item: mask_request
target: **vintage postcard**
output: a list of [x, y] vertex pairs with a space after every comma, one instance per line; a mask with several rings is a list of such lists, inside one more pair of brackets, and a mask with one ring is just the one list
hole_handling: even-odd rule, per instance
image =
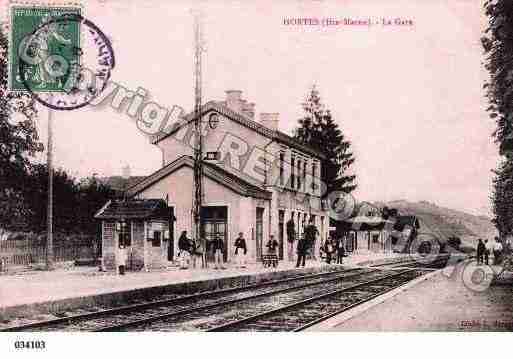
[[[0, 333], [98, 332], [513, 332], [513, 81], [513, 4], [506, 0], [483, 1], [457, 0], [224, 1], [104, 0], [72, 1], [0, 0]], [[38, 335], [10, 342], [13, 351], [44, 351], [49, 342]]]

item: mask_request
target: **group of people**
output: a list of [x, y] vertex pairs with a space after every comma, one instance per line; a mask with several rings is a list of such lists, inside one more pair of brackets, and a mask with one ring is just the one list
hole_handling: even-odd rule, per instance
[[[179, 253], [178, 253], [180, 269], [188, 269], [190, 264], [194, 269], [196, 266], [197, 258], [202, 256], [201, 243], [200, 243], [194, 239], [187, 237], [187, 231], [183, 231], [179, 237], [178, 244]], [[213, 240], [207, 241], [207, 252], [211, 252], [214, 258], [214, 269], [226, 269], [224, 266], [224, 255], [226, 250], [224, 240], [219, 236], [215, 236]], [[242, 232], [240, 232], [234, 244], [235, 250], [234, 250], [236, 261], [237, 268], [245, 268], [246, 264], [247, 244]]]
[[327, 264], [331, 264], [332, 260], [336, 257], [336, 264], [343, 264], [343, 258], [345, 255], [345, 244], [343, 238], [340, 237], [336, 239], [328, 238], [321, 247], [321, 251], [324, 253], [326, 262]]
[[477, 250], [477, 263], [482, 265], [483, 263], [489, 266], [489, 257], [492, 252], [494, 256], [493, 264], [497, 265], [501, 263], [501, 258], [503, 250], [503, 246], [498, 237], [495, 237], [494, 242], [489, 242], [487, 238], [484, 242], [482, 239], [478, 239]]

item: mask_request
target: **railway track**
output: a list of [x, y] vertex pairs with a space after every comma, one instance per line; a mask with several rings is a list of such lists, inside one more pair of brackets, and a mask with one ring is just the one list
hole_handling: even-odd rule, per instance
[[[403, 283], [418, 275], [427, 272], [430, 268], [421, 268], [416, 261], [404, 262], [378, 264], [370, 268], [353, 268], [293, 277], [242, 287], [235, 287], [160, 300], [147, 301], [99, 311], [1, 329], [0, 331], [148, 331], [152, 330], [163, 331], [204, 330], [222, 331], [227, 330], [301, 330], [328, 315], [334, 315], [351, 307], [362, 303], [395, 287], [394, 283]], [[302, 311], [303, 305], [305, 313], [313, 314], [304, 316], [313, 320], [305, 322], [300, 317], [293, 320], [303, 325], [294, 327], [274, 325], [265, 326], [267, 319], [263, 319], [264, 326], [259, 319], [282, 315], [288, 316], [291, 309]], [[445, 262], [443, 258], [432, 263], [431, 267], [438, 268]], [[328, 308], [322, 313], [309, 306], [320, 308]], [[376, 289], [374, 294], [365, 289], [367, 287]], [[246, 329], [245, 324], [254, 329]]]
[[243, 300], [223, 303], [214, 307], [199, 307], [186, 313], [179, 313], [171, 318], [167, 317], [155, 318], [149, 321], [135, 322], [124, 328], [115, 328], [115, 330], [140, 331], [207, 331], [222, 328], [229, 323], [234, 323], [274, 311], [278, 308], [285, 307], [340, 290], [347, 290], [355, 286], [368, 285], [372, 282], [410, 273], [410, 279], [424, 273], [415, 269], [405, 271], [387, 270], [378, 270], [354, 275], [341, 282], [321, 283], [291, 290], [248, 297]]
[[159, 318], [170, 318], [192, 312], [200, 307], [215, 307], [227, 303], [231, 303], [253, 297], [275, 293], [284, 293], [290, 290], [295, 290], [318, 284], [335, 282], [350, 277], [377, 271], [377, 269], [354, 268], [287, 278], [243, 287], [236, 287], [200, 293], [169, 299], [150, 301], [88, 313], [76, 315], [1, 329], [0, 332], [43, 331], [112, 331], [125, 329], [133, 325], [139, 325]]
[[336, 290], [286, 305], [261, 313], [241, 319], [232, 321], [209, 329], [209, 331], [300, 331], [329, 318], [359, 305], [400, 286], [418, 276], [417, 269], [411, 269], [354, 285], [349, 287]]

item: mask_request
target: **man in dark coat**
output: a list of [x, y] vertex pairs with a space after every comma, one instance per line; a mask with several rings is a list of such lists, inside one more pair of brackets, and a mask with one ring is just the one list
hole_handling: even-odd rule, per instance
[[343, 258], [345, 254], [345, 247], [344, 249], [345, 242], [344, 238], [340, 237], [339, 237], [337, 243], [336, 241], [337, 260], [336, 264], [342, 264], [343, 262]]
[[326, 255], [326, 263], [331, 265], [332, 255], [334, 251], [334, 246], [332, 241], [331, 238], [329, 238], [325, 241], [324, 246], [324, 248], [323, 249]]
[[306, 255], [308, 248], [309, 244], [307, 240], [305, 238], [301, 238], [298, 240], [297, 249], [297, 255], [298, 255], [296, 267], [300, 267], [300, 263], [303, 267], [305, 267]]
[[246, 241], [244, 237], [242, 232], [240, 232], [239, 235], [234, 244], [235, 248], [235, 254], [237, 265], [237, 266], [241, 268], [245, 268], [245, 257], [247, 253], [247, 248]]
[[293, 248], [296, 235], [295, 229], [295, 225], [293, 217], [292, 216], [286, 224], [287, 241], [288, 247], [288, 257], [289, 261], [293, 261]]
[[212, 243], [212, 247], [214, 255], [215, 263], [214, 269], [226, 269], [223, 265], [223, 255], [225, 248], [224, 243], [220, 236], [216, 234], [215, 238]]
[[[304, 236], [307, 242], [307, 247], [311, 248], [315, 248], [315, 244], [316, 238], [319, 233], [318, 229], [315, 226], [312, 218], [310, 218], [309, 223], [306, 227], [304, 231]], [[312, 256], [315, 260], [315, 253], [312, 253]]]
[[178, 242], [179, 253], [180, 263], [180, 269], [187, 269], [189, 266], [190, 257], [191, 253], [191, 241], [187, 236], [187, 231], [183, 231], [180, 236]]

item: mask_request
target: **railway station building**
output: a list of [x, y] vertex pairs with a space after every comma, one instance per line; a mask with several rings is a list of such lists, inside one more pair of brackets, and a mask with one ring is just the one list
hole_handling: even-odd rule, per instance
[[[322, 153], [300, 143], [278, 129], [280, 118], [279, 113], [260, 113], [258, 121], [255, 117], [255, 104], [242, 99], [242, 92], [237, 90], [226, 91], [225, 101], [210, 101], [201, 108], [201, 119], [204, 159], [203, 164], [202, 232], [208, 242], [216, 236], [223, 238], [226, 247], [225, 260], [229, 262], [234, 254], [234, 242], [240, 231], [246, 239], [248, 248], [247, 261], [259, 261], [266, 250], [265, 244], [272, 234], [279, 243], [278, 253], [281, 260], [287, 257], [286, 222], [293, 219], [297, 235], [301, 236], [307, 223], [312, 219], [320, 234], [313, 249], [318, 253], [320, 244], [327, 236], [329, 225], [327, 206], [321, 199], [322, 184], [320, 180]], [[194, 182], [194, 152], [196, 138], [193, 113], [183, 116], [182, 121], [163, 134], [154, 136], [151, 141], [162, 151], [162, 168], [127, 189], [128, 196], [134, 201], [160, 200], [165, 202], [174, 219], [168, 221], [169, 238], [160, 247], [162, 263], [173, 261], [178, 253], [178, 237], [184, 229], [192, 237], [194, 222], [193, 218]], [[128, 247], [129, 253], [134, 250], [133, 245]]]

